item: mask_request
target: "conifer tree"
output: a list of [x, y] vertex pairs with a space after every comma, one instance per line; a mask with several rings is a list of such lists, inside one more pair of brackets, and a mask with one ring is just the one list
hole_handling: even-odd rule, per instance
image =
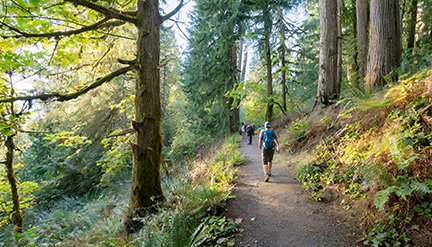
[[188, 55], [185, 65], [185, 70], [183, 81], [183, 88], [188, 100], [189, 118], [194, 120], [194, 127], [205, 133], [214, 129], [222, 130], [217, 133], [222, 134], [229, 132], [237, 132], [239, 117], [238, 102], [233, 105], [234, 101], [232, 97], [226, 97], [228, 91], [233, 90], [238, 81], [237, 58], [237, 44], [244, 28], [242, 23], [245, 17], [241, 2], [237, 0], [212, 1], [198, 0], [196, 3], [195, 10], [192, 16], [193, 30], [190, 31], [190, 41]]

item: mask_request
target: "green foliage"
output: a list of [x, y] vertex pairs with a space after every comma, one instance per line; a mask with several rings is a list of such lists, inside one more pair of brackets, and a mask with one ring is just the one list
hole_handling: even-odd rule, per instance
[[71, 131], [63, 131], [63, 132], [52, 134], [47, 134], [44, 138], [44, 140], [50, 140], [51, 143], [55, 142], [59, 142], [59, 146], [72, 147], [80, 148], [83, 145], [92, 143], [91, 141], [87, 140], [87, 137], [83, 137], [81, 136], [75, 135], [75, 133]]
[[310, 163], [310, 164], [303, 166], [295, 175], [295, 179], [299, 180], [299, 184], [308, 189], [308, 191], [307, 195], [311, 197], [313, 200], [317, 201], [321, 201], [321, 199], [319, 189], [320, 186], [319, 183], [320, 182], [322, 177], [323, 177], [323, 173], [324, 169], [319, 164], [315, 163]]
[[210, 133], [195, 133], [195, 131], [190, 128], [184, 126], [177, 134], [174, 138], [174, 140], [171, 146], [171, 150], [169, 152], [169, 157], [175, 160], [186, 159], [190, 159], [194, 157], [196, 153], [201, 147], [205, 147], [211, 143], [214, 137], [215, 136], [210, 136]]
[[294, 140], [298, 140], [301, 141], [306, 135], [306, 134], [309, 130], [309, 121], [306, 119], [297, 119], [289, 126], [288, 131], [288, 135], [289, 139], [287, 142]]
[[[67, 244], [70, 240], [84, 237], [91, 244], [99, 236], [103, 235], [108, 237], [116, 234], [123, 226], [120, 219], [122, 211], [120, 203], [121, 199], [117, 196], [107, 196], [96, 199], [90, 197], [72, 198], [64, 198], [51, 206], [48, 211], [42, 207], [37, 206], [26, 211], [26, 226], [23, 233], [5, 234], [0, 236], [0, 241], [8, 242], [12, 246], [43, 246], [49, 244], [64, 244], [68, 246], [76, 246], [78, 245]], [[5, 232], [7, 226], [4, 226], [0, 232]], [[88, 232], [89, 236], [85, 236]]]
[[226, 96], [227, 92], [234, 89], [238, 79], [238, 71], [232, 63], [232, 59], [236, 56], [236, 52], [233, 48], [243, 32], [244, 27], [243, 23], [245, 14], [242, 10], [242, 2], [230, 0], [216, 1], [207, 1], [201, 0], [196, 2], [195, 8], [190, 17], [194, 25], [190, 35], [191, 44], [188, 50], [188, 56], [184, 64], [182, 84], [182, 88], [187, 100], [186, 113], [187, 119], [193, 123], [187, 125], [193, 133], [200, 135], [207, 135], [207, 132], [212, 132], [211, 135], [217, 135], [216, 138], [224, 136], [229, 130], [229, 115], [232, 107], [237, 107], [237, 105], [230, 105], [233, 99]]
[[[113, 245], [126, 246], [232, 246], [234, 242], [233, 235], [237, 230], [234, 221], [219, 215], [227, 199], [231, 197], [230, 192], [233, 187], [232, 183], [235, 178], [235, 165], [243, 164], [244, 158], [238, 152], [239, 136], [235, 135], [226, 139], [220, 147], [211, 149], [208, 156], [202, 161], [197, 160], [189, 166], [182, 164], [173, 164], [169, 174], [163, 180], [164, 191], [168, 200], [166, 205], [162, 205], [157, 214], [149, 214], [141, 219], [144, 225], [143, 229], [138, 233], [128, 238], [120, 234], [124, 226], [121, 220], [124, 216], [130, 187], [130, 183], [123, 183], [125, 180], [111, 180], [112, 185], [105, 190], [105, 194], [95, 198], [96, 193], [88, 193], [80, 197], [63, 197], [49, 203], [41, 202], [35, 207], [26, 210], [25, 214], [27, 223], [23, 233], [12, 233], [7, 223], [0, 229], [0, 243], [5, 242], [12, 246], [41, 246], [49, 244], [71, 246], [81, 246], [85, 244], [95, 246], [109, 246]], [[123, 142], [118, 139], [106, 139], [106, 143], [113, 148], [108, 155], [113, 155], [114, 146]], [[40, 141], [50, 146], [55, 145], [40, 137]], [[118, 154], [124, 152], [118, 149]]]
[[[56, 142], [52, 142], [41, 136], [32, 137], [33, 142], [25, 152], [23, 160], [26, 165], [25, 169], [21, 169], [18, 175], [26, 181], [37, 181], [41, 186], [41, 190], [38, 191], [37, 196], [40, 201], [49, 204], [51, 200], [56, 200], [64, 197], [82, 195], [89, 192], [96, 192], [98, 188], [94, 186], [99, 183], [100, 171], [95, 162], [100, 156], [93, 145], [85, 144], [87, 141], [81, 142], [86, 138], [72, 137], [74, 141], [68, 142], [67, 146], [62, 144], [61, 138], [58, 138]], [[75, 146], [69, 145], [70, 144], [78, 144]], [[92, 154], [85, 156], [82, 154]]]
[[[102, 143], [104, 146], [105, 150], [102, 157], [97, 163], [97, 165], [103, 167], [103, 174], [101, 178], [101, 185], [109, 186], [110, 185], [117, 181], [126, 180], [124, 173], [126, 172], [130, 173], [132, 169], [132, 155], [130, 147], [127, 143], [132, 141], [133, 137], [132, 135], [128, 135], [112, 138], [107, 138], [102, 141]], [[115, 134], [120, 132], [123, 130], [118, 130], [112, 133]]]
[[379, 210], [384, 210], [384, 207], [387, 203], [390, 196], [394, 193], [403, 200], [407, 200], [408, 197], [413, 195], [420, 196], [420, 197], [424, 195], [432, 194], [432, 180], [428, 179], [423, 182], [409, 182], [405, 177], [398, 179], [398, 185], [394, 185], [380, 191], [375, 195], [374, 199], [374, 203]]
[[[412, 227], [426, 231], [422, 218], [431, 216], [428, 209], [432, 192], [432, 182], [427, 167], [431, 158], [429, 148], [432, 140], [428, 121], [432, 99], [427, 92], [430, 86], [429, 73], [423, 72], [412, 77], [389, 89], [383, 100], [378, 102], [364, 101], [357, 101], [354, 107], [342, 113], [352, 124], [342, 129], [321, 143], [317, 148], [318, 152], [317, 161], [302, 168], [297, 175], [300, 183], [311, 191], [310, 196], [315, 199], [320, 198], [322, 191], [327, 184], [336, 184], [343, 188], [344, 193], [353, 198], [363, 195], [373, 201], [375, 207], [365, 211], [364, 223], [367, 241], [364, 243], [375, 246], [398, 246], [404, 244], [410, 236], [409, 232]], [[400, 207], [404, 207], [403, 214]]]
[[397, 217], [393, 214], [389, 214], [387, 220], [381, 219], [376, 220], [373, 228], [369, 230], [366, 236], [366, 241], [364, 241], [364, 244], [369, 245], [376, 247], [383, 246], [401, 246], [409, 240], [406, 233], [400, 233], [399, 229], [401, 228], [400, 223], [401, 218]]
[[[6, 174], [5, 170], [2, 166], [0, 169], [2, 178], [0, 181], [0, 228], [5, 224], [11, 222], [9, 217], [13, 210], [13, 206], [12, 202], [11, 197], [10, 185], [6, 179]], [[19, 201], [21, 210], [24, 210], [34, 205], [34, 191], [39, 188], [39, 184], [32, 182], [19, 182], [18, 187]], [[19, 164], [14, 166], [14, 170], [18, 170], [24, 166], [23, 164]]]

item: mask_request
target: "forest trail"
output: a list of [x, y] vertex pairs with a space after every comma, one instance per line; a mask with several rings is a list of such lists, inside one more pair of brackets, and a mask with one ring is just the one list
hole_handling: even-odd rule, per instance
[[335, 208], [328, 204], [313, 201], [305, 195], [303, 189], [293, 177], [293, 173], [288, 165], [278, 164], [278, 154], [275, 154], [274, 165], [272, 169], [272, 176], [268, 182], [264, 182], [260, 151], [257, 146], [258, 139], [256, 134], [251, 145], [247, 145], [245, 141], [241, 141], [241, 147], [246, 159], [246, 164], [238, 168], [238, 176], [233, 194], [235, 198], [229, 200], [227, 216], [241, 222], [238, 226], [240, 232], [237, 237], [235, 246], [262, 247], [331, 247], [364, 246], [355, 243], [360, 239], [359, 230], [350, 228], [346, 220], [331, 212]]

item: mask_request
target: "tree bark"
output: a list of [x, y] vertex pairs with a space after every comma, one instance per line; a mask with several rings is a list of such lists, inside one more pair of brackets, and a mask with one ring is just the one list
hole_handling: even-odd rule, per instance
[[15, 146], [13, 140], [13, 136], [7, 136], [5, 143], [7, 150], [6, 157], [6, 161], [5, 163], [7, 171], [7, 176], [10, 186], [13, 205], [13, 211], [10, 216], [10, 219], [13, 224], [17, 226], [17, 231], [22, 232], [23, 224], [23, 216], [20, 207], [18, 190], [17, 186], [17, 182], [15, 176], [13, 168], [13, 163]]
[[271, 121], [271, 120], [273, 116], [273, 105], [274, 105], [272, 97], [273, 92], [272, 81], [272, 66], [271, 53], [270, 40], [270, 36], [272, 29], [272, 20], [270, 14], [270, 10], [267, 4], [265, 7], [263, 10], [264, 26], [264, 32], [266, 59], [266, 63], [267, 71], [266, 75], [267, 89], [267, 96], [269, 101], [267, 104], [267, 106], [265, 118], [266, 121]]
[[337, 99], [339, 96], [338, 92], [341, 90], [337, 88], [337, 61], [338, 57], [337, 42], [337, 19], [337, 0], [320, 0], [320, 24], [321, 28], [320, 33], [320, 46], [319, 77], [318, 81], [317, 98], [313, 109], [320, 103], [326, 105], [330, 104], [331, 100]]
[[[162, 119], [165, 119], [166, 115], [167, 98], [168, 98], [167, 92], [166, 77], [166, 72], [168, 64], [166, 63], [164, 67], [163, 66], [163, 71], [162, 86], [161, 84], [162, 90]], [[166, 129], [165, 128], [163, 132], [164, 136], [164, 140], [166, 148], [168, 145], [169, 147], [169, 139], [168, 130]]]
[[286, 49], [284, 43], [282, 46], [281, 57], [281, 61], [282, 71], [281, 75], [282, 75], [281, 81], [282, 87], [282, 107], [285, 112], [286, 112], [287, 108], [286, 99], [286, 74], [285, 65], [286, 67], [285, 53]]
[[[240, 119], [239, 108], [239, 104], [236, 104], [238, 103], [234, 101], [234, 98], [230, 97], [229, 103], [230, 111], [230, 129], [231, 133], [236, 133], [238, 130]], [[231, 45], [230, 53], [231, 57], [232, 78], [233, 79], [230, 79], [232, 85], [230, 85], [233, 89], [237, 81], [238, 75], [239, 74], [237, 68], [237, 56], [236, 47], [235, 43]]]
[[155, 204], [164, 201], [161, 184], [160, 175], [160, 164], [162, 160], [162, 139], [160, 131], [161, 121], [161, 109], [159, 75], [160, 41], [160, 27], [162, 19], [159, 13], [159, 0], [138, 0], [137, 25], [138, 32], [137, 47], [137, 59], [138, 67], [136, 71], [135, 118], [132, 125], [135, 132], [136, 144], [132, 144], [133, 158], [133, 165], [131, 191], [128, 216], [129, 222], [126, 222], [127, 230], [132, 231], [136, 230], [138, 222], [133, 220], [134, 217], [143, 217], [147, 211], [152, 212], [156, 212]]
[[242, 69], [241, 74], [240, 81], [243, 81], [241, 82], [245, 81], [246, 70], [247, 60], [247, 54], [248, 56], [247, 50], [245, 50], [244, 55]]
[[415, 41], [416, 27], [417, 21], [417, 17], [418, 1], [416, 0], [412, 0], [412, 4], [410, 12], [410, 21], [408, 30], [408, 34], [407, 49], [411, 49], [411, 54], [414, 47]]
[[[359, 85], [359, 67], [358, 62], [359, 64], [358, 57], [358, 47], [359, 46], [355, 45], [351, 54], [353, 63], [351, 63], [353, 64], [348, 66], [347, 73], [348, 81], [347, 85], [352, 88], [354, 87], [358, 87]], [[355, 15], [352, 27], [352, 36], [351, 38], [357, 42], [357, 19]], [[351, 0], [351, 4], [353, 7], [354, 13], [356, 13], [356, 0]]]
[[335, 87], [337, 96], [338, 95], [340, 95], [340, 91], [342, 79], [342, 47], [343, 43], [342, 36], [343, 14], [344, 6], [344, 0], [337, 0], [337, 26], [338, 24], [337, 30], [338, 34], [337, 41], [337, 68], [336, 83]]
[[241, 80], [242, 65], [243, 53], [244, 45], [243, 38], [240, 38], [239, 46], [239, 50], [238, 63], [237, 68], [239, 73], [238, 76], [240, 82]]
[[366, 0], [356, 0], [356, 14], [357, 22], [356, 20], [357, 30], [357, 39], [358, 61], [358, 72], [359, 84], [364, 87], [365, 83], [365, 79], [367, 67], [367, 52], [368, 48], [367, 46], [368, 36], [367, 38], [368, 32], [367, 6]]
[[[370, 37], [368, 59], [366, 82], [366, 89], [370, 94], [377, 87], [385, 84], [384, 76], [388, 75], [389, 73], [399, 65], [402, 57], [402, 48], [401, 23], [399, 5], [399, 1], [389, 0], [371, 0], [370, 5]], [[393, 78], [391, 79], [395, 80], [398, 78]]]

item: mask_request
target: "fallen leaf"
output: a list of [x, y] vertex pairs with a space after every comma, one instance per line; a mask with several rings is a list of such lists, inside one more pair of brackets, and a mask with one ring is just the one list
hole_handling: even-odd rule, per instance
[[251, 221], [254, 221], [255, 219], [256, 218], [251, 218]]
[[237, 225], [242, 223], [243, 218], [238, 218], [235, 220], [235, 224], [237, 224]]

